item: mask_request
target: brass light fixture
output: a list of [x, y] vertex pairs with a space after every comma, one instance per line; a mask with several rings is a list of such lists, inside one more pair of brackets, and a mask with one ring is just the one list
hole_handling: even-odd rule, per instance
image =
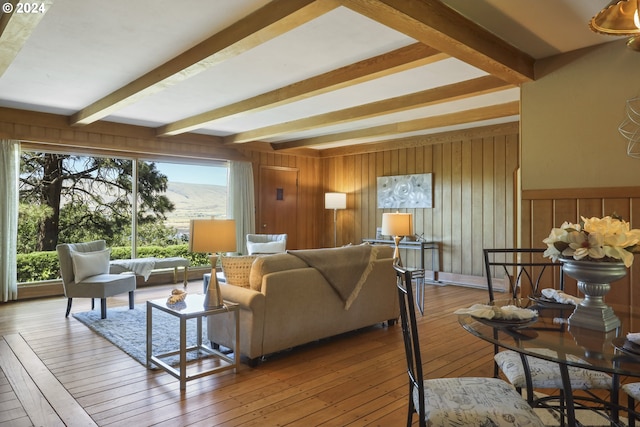
[[640, 20], [639, 16], [640, 0], [613, 0], [590, 20], [589, 25], [592, 31], [602, 34], [620, 36], [633, 36], [627, 41], [627, 46], [636, 51], [640, 51]]

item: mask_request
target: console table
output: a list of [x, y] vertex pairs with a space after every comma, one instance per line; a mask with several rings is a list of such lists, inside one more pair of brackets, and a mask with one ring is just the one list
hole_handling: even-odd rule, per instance
[[[426, 251], [431, 251], [431, 261], [432, 277], [430, 282], [436, 284], [440, 283], [438, 278], [439, 266], [439, 242], [431, 241], [411, 241], [401, 240], [398, 246], [401, 249], [420, 250], [420, 268], [415, 270], [412, 275], [416, 280], [416, 293], [415, 297], [417, 306], [422, 315], [424, 312], [424, 291], [426, 278], [425, 271], [425, 257]], [[395, 242], [392, 240], [376, 239], [363, 239], [363, 242], [374, 244], [381, 244], [390, 246], [395, 248]]]
[[[439, 242], [431, 241], [410, 241], [402, 240], [399, 244], [400, 249], [418, 250], [421, 252], [419, 269], [425, 271], [425, 257], [426, 251], [431, 251], [431, 269], [433, 273], [431, 282], [439, 282], [438, 276], [439, 268]], [[388, 245], [395, 248], [394, 240], [374, 239], [363, 239], [363, 242], [374, 244], [381, 244]]]

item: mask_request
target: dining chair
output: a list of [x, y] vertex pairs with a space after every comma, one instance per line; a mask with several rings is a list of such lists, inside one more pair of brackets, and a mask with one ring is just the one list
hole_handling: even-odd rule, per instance
[[[515, 301], [522, 297], [539, 297], [543, 287], [550, 287], [564, 291], [564, 276], [561, 263], [551, 261], [542, 257], [545, 249], [533, 248], [514, 248], [488, 249], [483, 250], [490, 304], [495, 302], [494, 278], [499, 277], [506, 286], [503, 290], [508, 293], [507, 299]], [[560, 389], [558, 397], [561, 406], [565, 403], [559, 366], [554, 362], [521, 354], [511, 350], [500, 350], [496, 344], [494, 350], [494, 377], [498, 377], [500, 370], [510, 383], [519, 391], [526, 390], [527, 401], [532, 405], [536, 405], [534, 389]], [[569, 366], [568, 370], [572, 390], [582, 390], [589, 394], [591, 390], [613, 390], [613, 378], [605, 373]], [[543, 348], [532, 350], [542, 355], [549, 355], [552, 350]], [[547, 309], [542, 306], [532, 306], [540, 310]]]
[[635, 408], [636, 401], [640, 400], [640, 381], [635, 383], [631, 383], [625, 384], [621, 386], [622, 390], [627, 394], [628, 401], [627, 406], [629, 410], [628, 413], [628, 427], [635, 427], [635, 422], [637, 418], [637, 414]]
[[513, 387], [504, 381], [496, 378], [471, 377], [424, 379], [422, 361], [412, 286], [412, 272], [395, 264], [400, 307], [400, 316], [407, 363], [407, 372], [409, 379], [409, 400], [407, 426], [412, 426], [414, 412], [418, 414], [420, 427], [455, 426], [507, 425], [516, 426], [545, 426], [531, 407]]

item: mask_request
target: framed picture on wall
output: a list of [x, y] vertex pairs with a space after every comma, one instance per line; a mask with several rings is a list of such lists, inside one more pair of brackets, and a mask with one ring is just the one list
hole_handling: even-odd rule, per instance
[[377, 180], [377, 208], [433, 208], [432, 173], [426, 174], [418, 174], [378, 177]]

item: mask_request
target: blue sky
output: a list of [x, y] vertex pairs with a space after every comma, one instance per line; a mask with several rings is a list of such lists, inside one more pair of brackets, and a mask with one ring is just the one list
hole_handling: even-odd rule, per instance
[[196, 184], [227, 185], [227, 168], [221, 167], [202, 166], [196, 165], [188, 165], [168, 163], [162, 163], [156, 162], [156, 167], [169, 178], [169, 181]]

